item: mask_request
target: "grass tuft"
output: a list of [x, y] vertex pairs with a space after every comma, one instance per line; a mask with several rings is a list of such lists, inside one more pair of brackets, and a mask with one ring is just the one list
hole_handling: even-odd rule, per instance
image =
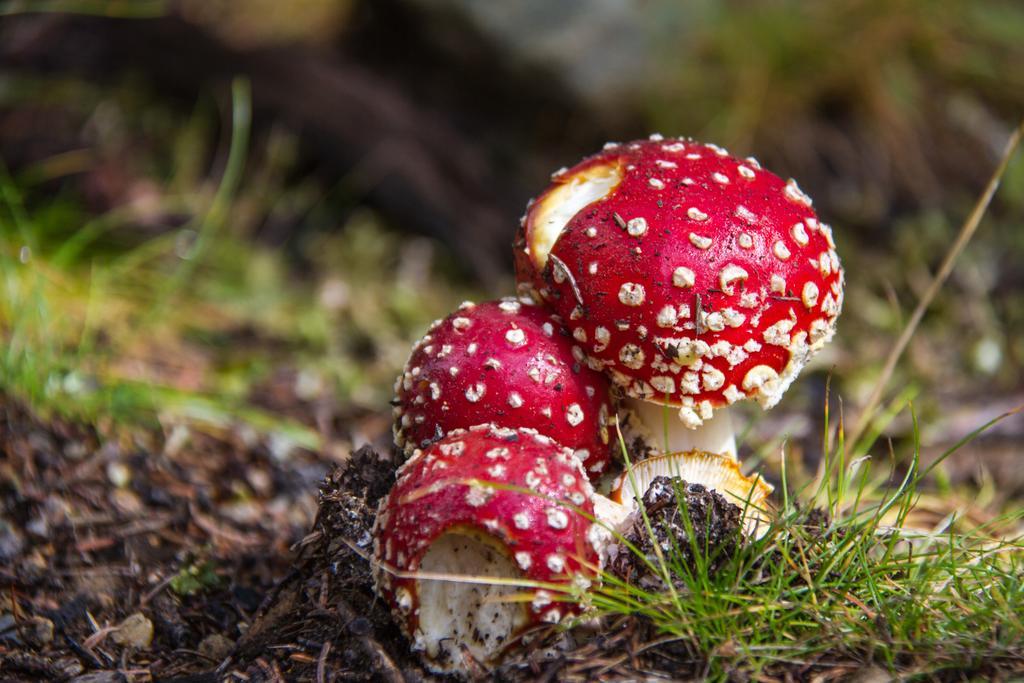
[[[717, 679], [740, 673], [757, 677], [782, 665], [840, 659], [926, 675], [949, 669], [1024, 663], [1024, 621], [1022, 617], [1024, 538], [1011, 532], [1024, 520], [1024, 509], [996, 517], [975, 528], [962, 528], [955, 510], [932, 524], [914, 516], [915, 506], [929, 494], [923, 482], [938, 462], [922, 470], [915, 420], [915, 445], [908, 468], [900, 477], [894, 467], [876, 477], [869, 459], [848, 460], [842, 431], [822, 470], [828, 474], [795, 487], [784, 474], [782, 506], [764, 535], [745, 544], [730, 558], [712, 557], [716, 549], [693, 544], [684, 549], [671, 542], [659, 559], [658, 576], [664, 576], [662, 587], [647, 590], [607, 573], [589, 601], [604, 616], [630, 615], [648, 620], [661, 635], [660, 648]], [[978, 429], [943, 456], [947, 458], [993, 423]], [[823, 509], [801, 504], [799, 500], [822, 501]], [[689, 516], [681, 505], [679, 515], [685, 523]]]

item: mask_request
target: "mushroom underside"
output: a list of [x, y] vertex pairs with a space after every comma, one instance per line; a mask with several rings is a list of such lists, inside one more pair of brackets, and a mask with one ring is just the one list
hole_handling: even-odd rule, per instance
[[549, 253], [570, 220], [581, 210], [592, 203], [609, 195], [621, 181], [622, 175], [618, 165], [602, 165], [591, 166], [560, 185], [539, 200], [541, 204], [537, 211], [530, 246], [531, 255], [538, 270], [542, 269], [546, 263]]
[[[472, 657], [482, 662], [490, 659], [517, 633], [528, 623], [527, 603], [510, 601], [511, 596], [523, 589], [491, 583], [472, 583], [448, 580], [418, 579], [417, 586], [419, 601], [419, 626], [423, 635], [423, 646], [429, 659], [437, 662], [441, 670], [459, 669], [464, 647]], [[447, 532], [434, 541], [420, 562], [420, 571], [425, 573], [488, 578], [521, 578], [521, 572], [505, 551], [493, 538], [471, 529], [458, 529]]]
[[740, 507], [743, 513], [743, 524], [748, 535], [756, 535], [767, 526], [766, 505], [773, 488], [758, 475], [748, 477], [742, 474], [736, 461], [724, 455], [697, 451], [670, 453], [645, 459], [632, 465], [619, 479], [611, 498], [631, 512], [637, 508], [637, 501], [643, 498], [654, 480], [659, 477], [677, 478], [692, 484], [699, 484], [722, 495], [726, 500]]

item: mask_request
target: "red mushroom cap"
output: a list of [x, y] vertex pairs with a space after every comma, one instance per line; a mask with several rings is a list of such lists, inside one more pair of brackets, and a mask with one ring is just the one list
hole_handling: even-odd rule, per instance
[[[531, 430], [481, 425], [465, 430], [456, 430], [424, 450], [418, 450], [400, 469], [396, 484], [380, 506], [374, 529], [374, 558], [385, 568], [376, 570], [378, 590], [389, 602], [398, 622], [435, 671], [458, 669], [460, 648], [465, 646], [477, 659], [488, 659], [506, 642], [532, 623], [555, 622], [580, 608], [575, 603], [554, 601], [552, 593], [538, 589], [530, 602], [499, 602], [500, 598], [523, 589], [431, 580], [398, 575], [392, 572], [449, 572], [461, 575], [509, 576], [541, 582], [589, 585], [599, 561], [598, 546], [603, 540], [604, 530], [578, 511], [593, 515], [593, 491], [579, 462], [568, 449]], [[486, 481], [528, 489], [533, 493], [486, 486]]]
[[[843, 279], [830, 228], [817, 220], [809, 199], [796, 185], [760, 168], [755, 159], [737, 160], [716, 146], [654, 136], [650, 140], [611, 146], [554, 177], [554, 182], [528, 210], [516, 240], [517, 275], [522, 287], [536, 290], [565, 321], [595, 368], [605, 369], [631, 397], [680, 406], [680, 418], [694, 428], [712, 415], [712, 409], [751, 396], [767, 409], [775, 404], [810, 356], [831, 338], [843, 298]], [[583, 191], [592, 178], [599, 178], [599, 193]]]
[[565, 335], [559, 319], [531, 302], [508, 298], [479, 304], [466, 303], [446, 319], [436, 322], [413, 350], [404, 372], [396, 381], [395, 440], [408, 453], [457, 428], [488, 422], [501, 426], [531, 428], [574, 450], [589, 473], [598, 474], [606, 468], [612, 449], [609, 443], [608, 418], [612, 408], [607, 379], [573, 356], [573, 341]]

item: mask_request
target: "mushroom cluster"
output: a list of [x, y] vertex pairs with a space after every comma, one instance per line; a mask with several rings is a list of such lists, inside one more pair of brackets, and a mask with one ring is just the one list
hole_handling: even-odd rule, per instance
[[[670, 475], [717, 492], [745, 509], [746, 532], [756, 533], [771, 486], [740, 471], [728, 406], [749, 397], [766, 409], [774, 406], [808, 360], [831, 338], [843, 300], [843, 277], [830, 227], [818, 220], [808, 197], [796, 185], [762, 169], [755, 159], [738, 160], [717, 146], [653, 136], [648, 140], [613, 145], [552, 177], [552, 183], [528, 208], [516, 236], [514, 257], [520, 297], [463, 306], [433, 326], [415, 347], [394, 391], [395, 441], [405, 458], [396, 485], [380, 506], [374, 530], [377, 586], [404, 630], [434, 672], [463, 672], [474, 662], [492, 662], [532, 624], [557, 621], [580, 610], [575, 600], [602, 568], [612, 529], [622, 529], [652, 480]], [[656, 453], [618, 476], [616, 417]]]

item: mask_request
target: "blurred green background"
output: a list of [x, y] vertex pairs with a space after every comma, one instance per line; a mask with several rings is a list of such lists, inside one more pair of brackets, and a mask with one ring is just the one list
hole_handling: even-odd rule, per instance
[[[834, 228], [849, 285], [837, 337], [771, 414], [753, 410], [745, 448], [776, 467], [782, 439], [812, 468], [820, 455], [826, 382], [831, 381], [832, 409], [852, 418], [868, 396], [887, 353], [985, 183], [1024, 110], [1024, 5], [1014, 0], [673, 1], [301, 0], [10, 1], [0, 4], [0, 223], [3, 265], [0, 316], [2, 391], [42, 412], [76, 417], [110, 430], [141, 424], [170, 426], [181, 420], [258, 429], [282, 449], [301, 446], [342, 457], [362, 441], [388, 447], [392, 379], [426, 326], [467, 298], [488, 298], [512, 292], [510, 240], [526, 201], [546, 185], [548, 174], [611, 141], [662, 133], [713, 141], [799, 182]], [[927, 458], [1024, 398], [1024, 160], [1017, 155], [984, 222], [915, 337], [885, 399], [900, 409], [913, 399]], [[1016, 462], [1024, 428], [1020, 416], [1003, 421], [947, 465], [949, 478], [979, 486], [986, 501], [1024, 491], [1024, 473]], [[911, 434], [908, 412], [881, 426], [897, 442]]]

